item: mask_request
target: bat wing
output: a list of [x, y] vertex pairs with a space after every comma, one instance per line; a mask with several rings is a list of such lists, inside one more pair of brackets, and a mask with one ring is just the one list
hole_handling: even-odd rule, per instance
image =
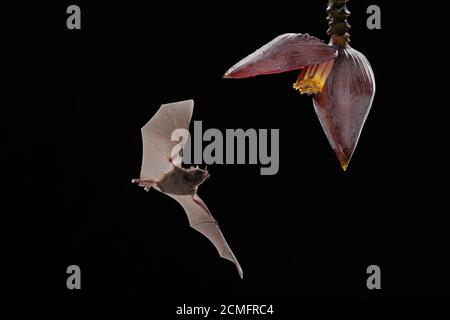
[[187, 214], [190, 226], [194, 229], [201, 233], [213, 243], [221, 257], [231, 261], [235, 264], [241, 278], [243, 277], [243, 271], [238, 261], [231, 250], [220, 229], [217, 222], [213, 217], [205, 204], [197, 194], [193, 195], [179, 195], [167, 194], [181, 204]]
[[[181, 144], [181, 148], [184, 146], [187, 140], [189, 126], [193, 111], [194, 100], [184, 101], [162, 105], [157, 112], [141, 130], [143, 142], [143, 158], [140, 176], [141, 180], [145, 180], [160, 181], [164, 175], [172, 170], [174, 165], [181, 165], [182, 157], [180, 153], [172, 156], [172, 152], [177, 145]], [[172, 133], [178, 129], [182, 129], [179, 134], [182, 138], [181, 142], [177, 141], [172, 141]]]

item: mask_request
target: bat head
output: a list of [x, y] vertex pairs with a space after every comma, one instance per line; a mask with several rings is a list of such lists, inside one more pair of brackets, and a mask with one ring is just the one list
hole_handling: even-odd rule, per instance
[[197, 166], [198, 167], [190, 167], [186, 172], [186, 176], [189, 181], [190, 182], [196, 186], [200, 185], [201, 184], [209, 177], [209, 172], [205, 169], [201, 169]]

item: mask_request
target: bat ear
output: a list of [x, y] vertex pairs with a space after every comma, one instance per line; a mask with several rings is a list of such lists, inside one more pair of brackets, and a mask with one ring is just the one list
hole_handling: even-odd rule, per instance
[[210, 175], [207, 169], [207, 165], [206, 164], [204, 171], [204, 175], [207, 179], [208, 177], [209, 179]]

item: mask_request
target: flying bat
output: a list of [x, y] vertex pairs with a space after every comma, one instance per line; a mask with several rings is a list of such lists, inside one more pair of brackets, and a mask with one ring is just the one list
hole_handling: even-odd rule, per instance
[[[216, 221], [203, 201], [197, 194], [198, 186], [204, 182], [209, 176], [208, 170], [196, 167], [182, 168], [182, 150], [187, 140], [194, 103], [192, 99], [168, 104], [163, 104], [152, 118], [141, 129], [143, 144], [143, 154], [140, 178], [131, 180], [148, 191], [153, 188], [175, 199], [183, 208], [187, 215], [190, 226], [201, 233], [213, 243], [221, 257], [231, 261], [235, 264], [241, 278], [243, 277], [243, 272], [241, 267], [226, 241]], [[176, 129], [182, 141], [173, 141], [172, 136]]]

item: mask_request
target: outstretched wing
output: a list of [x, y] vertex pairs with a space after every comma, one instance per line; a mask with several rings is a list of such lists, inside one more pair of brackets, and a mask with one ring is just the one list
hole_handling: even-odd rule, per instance
[[[164, 175], [173, 169], [173, 165], [181, 165], [182, 158], [180, 154], [172, 155], [174, 149], [178, 144], [182, 148], [185, 144], [187, 140], [189, 126], [193, 111], [194, 100], [184, 101], [161, 105], [157, 112], [141, 130], [143, 142], [143, 157], [140, 176], [140, 180], [145, 180], [160, 181]], [[172, 141], [172, 134], [176, 129], [180, 129], [178, 136], [182, 141]]]
[[238, 261], [231, 250], [220, 229], [217, 222], [213, 217], [205, 204], [197, 194], [193, 195], [180, 195], [166, 194], [178, 201], [184, 209], [188, 217], [189, 223], [192, 228], [198, 231], [208, 238], [215, 246], [220, 256], [234, 263], [238, 271], [241, 278], [243, 277], [243, 271]]

